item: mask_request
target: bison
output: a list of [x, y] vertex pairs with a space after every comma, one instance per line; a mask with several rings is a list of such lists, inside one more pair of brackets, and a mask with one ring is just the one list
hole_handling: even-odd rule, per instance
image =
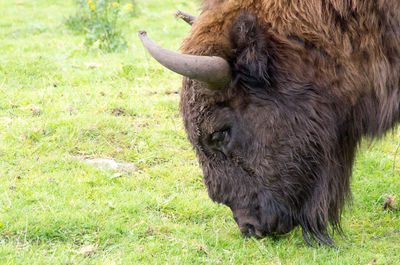
[[195, 17], [181, 12], [177, 14], [193, 26], [181, 48], [182, 54], [163, 49], [150, 40], [144, 31], [138, 32], [142, 42], [154, 58], [171, 70], [184, 76], [181, 92], [180, 108], [188, 138], [196, 151], [210, 198], [229, 207], [242, 234], [259, 238], [270, 235], [287, 233], [297, 226], [301, 226], [305, 242], [332, 245], [334, 232], [341, 232], [340, 219], [344, 203], [350, 196], [350, 181], [355, 151], [363, 136], [380, 137], [400, 121], [400, 1], [396, 0], [204, 0], [199, 17]]

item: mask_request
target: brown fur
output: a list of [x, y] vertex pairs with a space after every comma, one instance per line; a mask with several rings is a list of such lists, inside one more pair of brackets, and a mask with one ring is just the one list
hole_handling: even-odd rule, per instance
[[[210, 196], [214, 200], [228, 205], [232, 210], [240, 228], [245, 234], [250, 224], [264, 234], [288, 232], [299, 223], [302, 227], [305, 239], [330, 244], [331, 232], [340, 229], [340, 214], [349, 191], [349, 182], [355, 149], [363, 135], [379, 136], [399, 122], [400, 85], [400, 2], [396, 0], [312, 0], [306, 1], [284, 0], [205, 0], [202, 9], [182, 47], [183, 53], [221, 56], [231, 63], [234, 78], [230, 86], [217, 92], [209, 91], [204, 83], [185, 78], [181, 95], [181, 110], [188, 136], [198, 155]], [[216, 144], [209, 137], [226, 141], [225, 135], [230, 136], [229, 149], [223, 142]], [[334, 227], [332, 231], [328, 231], [328, 222]], [[223, 132], [224, 136], [214, 133]]]
[[[226, 58], [230, 58], [232, 51], [228, 32], [233, 20], [240, 12], [247, 11], [257, 16], [259, 23], [271, 26], [273, 30], [283, 41], [295, 37], [322, 50], [332, 57], [343, 67], [343, 72], [352, 76], [340, 76], [340, 79], [345, 79], [351, 86], [343, 86], [339, 88], [349, 90], [337, 92], [341, 95], [346, 94], [352, 104], [366, 90], [375, 88], [377, 94], [384, 93], [389, 82], [396, 84], [398, 77], [397, 59], [395, 55], [399, 53], [400, 33], [399, 25], [400, 17], [400, 2], [395, 0], [325, 0], [294, 1], [288, 0], [231, 0], [227, 1], [219, 0], [204, 0], [201, 14], [194, 25], [189, 35], [185, 40], [182, 49], [183, 53], [203, 55], [216, 55]], [[332, 69], [329, 75], [337, 77], [339, 73]], [[362, 89], [353, 90], [354, 85], [363, 86]], [[324, 77], [313, 76], [316, 81]], [[368, 84], [362, 84], [367, 80]]]

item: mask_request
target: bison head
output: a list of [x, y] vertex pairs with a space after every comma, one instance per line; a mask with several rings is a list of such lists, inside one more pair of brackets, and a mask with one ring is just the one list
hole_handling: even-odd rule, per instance
[[341, 65], [322, 50], [295, 36], [281, 37], [266, 24], [259, 24], [255, 16], [243, 12], [229, 25], [229, 54], [226, 58], [207, 56], [177, 54], [161, 48], [149, 40], [144, 31], [139, 34], [143, 42], [155, 59], [167, 67], [185, 76], [181, 93], [181, 111], [188, 137], [197, 153], [209, 195], [214, 201], [228, 205], [242, 233], [249, 236], [262, 237], [273, 234], [285, 234], [300, 224], [306, 241], [315, 240], [320, 243], [332, 244], [332, 232], [340, 230], [339, 221], [344, 202], [349, 192], [349, 181], [354, 152], [359, 136], [349, 123], [351, 111], [347, 109], [347, 99], [339, 98], [335, 93], [335, 87], [342, 86]]

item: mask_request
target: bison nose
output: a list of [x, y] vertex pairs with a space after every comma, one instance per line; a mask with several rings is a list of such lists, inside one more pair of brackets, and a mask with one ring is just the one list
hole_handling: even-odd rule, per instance
[[245, 236], [250, 237], [263, 238], [265, 236], [264, 233], [258, 230], [253, 226], [255, 225], [250, 224], [246, 224], [240, 228], [241, 231]]
[[268, 235], [278, 234], [284, 234], [290, 232], [297, 224], [293, 217], [283, 212], [273, 213], [269, 212], [269, 213], [262, 212], [261, 219], [255, 210], [247, 209], [236, 209], [233, 213], [235, 221], [236, 221], [241, 232], [246, 236], [251, 237], [262, 238]]
[[243, 234], [247, 236], [251, 237], [255, 235], [255, 229], [253, 225], [249, 224], [245, 224], [244, 229], [242, 231]]
[[248, 209], [237, 209], [233, 211], [234, 218], [239, 227], [240, 231], [246, 236], [251, 237], [256, 237], [261, 238], [265, 236], [261, 229], [260, 223], [258, 219], [255, 215], [251, 214], [250, 210]]

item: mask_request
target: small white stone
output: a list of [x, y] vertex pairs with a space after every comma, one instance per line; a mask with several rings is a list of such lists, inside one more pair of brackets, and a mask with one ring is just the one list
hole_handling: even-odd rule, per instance
[[88, 159], [84, 160], [85, 162], [86, 163], [93, 166], [98, 167], [104, 170], [117, 170], [118, 168], [118, 163], [113, 160], [109, 159], [95, 158], [97, 159]]
[[136, 170], [135, 164], [131, 163], [119, 163], [112, 159], [95, 158], [93, 159], [84, 159], [84, 162], [92, 166], [100, 168], [104, 170], [111, 170], [125, 172], [130, 172]]

